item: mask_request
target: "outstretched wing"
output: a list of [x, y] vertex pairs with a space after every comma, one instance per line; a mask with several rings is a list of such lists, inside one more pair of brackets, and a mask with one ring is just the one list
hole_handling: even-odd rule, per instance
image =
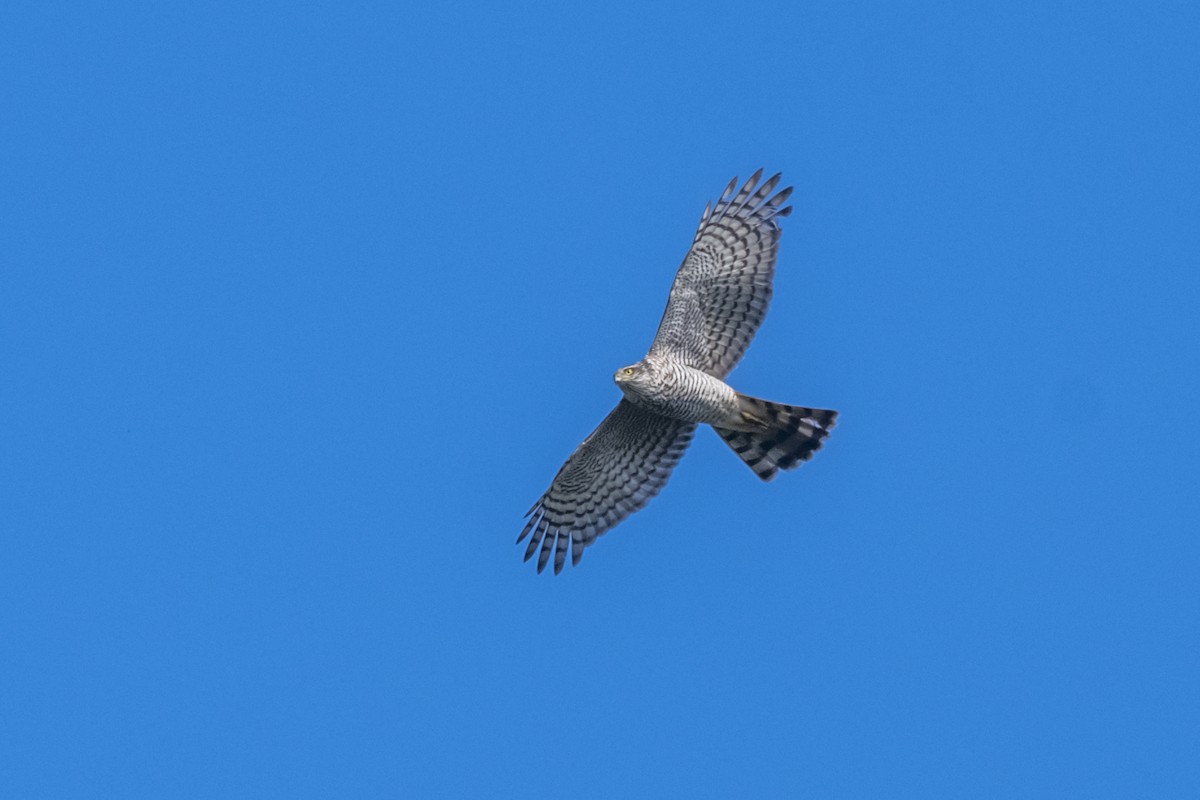
[[692, 439], [696, 423], [681, 422], [652, 413], [622, 399], [618, 405], [569, 457], [546, 492], [528, 512], [529, 519], [517, 542], [533, 533], [524, 555], [527, 561], [540, 549], [536, 571], [543, 571], [553, 549], [555, 575], [563, 568], [569, 541], [573, 566], [579, 562], [584, 548], [627, 516], [640, 509], [660, 491]]
[[777, 174], [758, 186], [761, 168], [734, 194], [737, 178], [730, 182], [715, 206], [707, 205], [692, 246], [677, 273], [666, 309], [649, 353], [670, 356], [717, 377], [724, 378], [739, 361], [764, 318], [772, 292], [772, 282], [780, 231], [777, 218], [789, 215], [792, 207], [783, 205], [793, 190], [788, 187], [771, 196], [781, 177]]

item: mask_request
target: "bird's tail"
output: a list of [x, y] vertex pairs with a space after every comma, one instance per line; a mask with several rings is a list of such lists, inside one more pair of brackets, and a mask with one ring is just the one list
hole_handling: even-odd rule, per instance
[[838, 411], [817, 409], [780, 404], [738, 394], [742, 415], [751, 430], [733, 430], [714, 426], [715, 430], [742, 460], [764, 481], [771, 480], [779, 469], [788, 470], [811, 458], [834, 427]]

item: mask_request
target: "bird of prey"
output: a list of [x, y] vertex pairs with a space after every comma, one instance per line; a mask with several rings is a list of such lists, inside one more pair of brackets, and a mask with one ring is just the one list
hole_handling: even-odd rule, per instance
[[530, 537], [524, 560], [538, 553], [537, 570], [540, 574], [553, 554], [555, 575], [562, 570], [569, 545], [573, 566], [578, 564], [584, 548], [629, 515], [643, 507], [663, 486], [691, 441], [697, 425], [706, 422], [764, 482], [812, 457], [834, 426], [837, 411], [785, 405], [745, 396], [723, 381], [743, 355], [765, 315], [770, 297], [780, 231], [779, 220], [793, 210], [784, 204], [792, 192], [791, 186], [775, 193], [779, 173], [760, 184], [761, 168], [738, 190], [735, 176], [715, 204], [707, 204], [692, 244], [675, 277], [659, 328], [647, 355], [638, 362], [617, 370], [613, 378], [625, 397], [568, 458], [549, 487], [527, 513], [528, 521], [516, 542]]

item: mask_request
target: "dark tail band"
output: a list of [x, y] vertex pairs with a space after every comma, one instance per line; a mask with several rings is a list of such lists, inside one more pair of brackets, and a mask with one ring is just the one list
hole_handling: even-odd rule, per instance
[[788, 470], [811, 458], [821, 446], [835, 424], [838, 412], [830, 410], [791, 406], [739, 395], [739, 400], [750, 417], [766, 421], [763, 430], [751, 432], [714, 428], [721, 437], [746, 464], [764, 481], [770, 481], [780, 469]]

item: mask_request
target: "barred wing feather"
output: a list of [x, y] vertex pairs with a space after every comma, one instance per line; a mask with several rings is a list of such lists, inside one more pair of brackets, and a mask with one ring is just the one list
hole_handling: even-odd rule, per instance
[[723, 379], [740, 360], [764, 318], [770, 299], [780, 231], [777, 218], [789, 215], [792, 207], [783, 205], [793, 190], [789, 187], [772, 194], [781, 179], [778, 174], [759, 184], [762, 173], [760, 169], [735, 193], [737, 179], [732, 180], [715, 205], [707, 205], [691, 247], [677, 273], [666, 308], [650, 352], [677, 357], [686, 364]]
[[573, 565], [579, 562], [584, 547], [629, 515], [640, 509], [661, 490], [692, 439], [696, 423], [683, 422], [657, 415], [622, 399], [618, 405], [584, 441], [563, 465], [549, 488], [528, 513], [528, 521], [517, 542], [531, 536], [525, 554], [525, 561], [538, 552], [537, 571], [542, 572], [553, 552], [555, 574], [562, 570], [569, 544]]

